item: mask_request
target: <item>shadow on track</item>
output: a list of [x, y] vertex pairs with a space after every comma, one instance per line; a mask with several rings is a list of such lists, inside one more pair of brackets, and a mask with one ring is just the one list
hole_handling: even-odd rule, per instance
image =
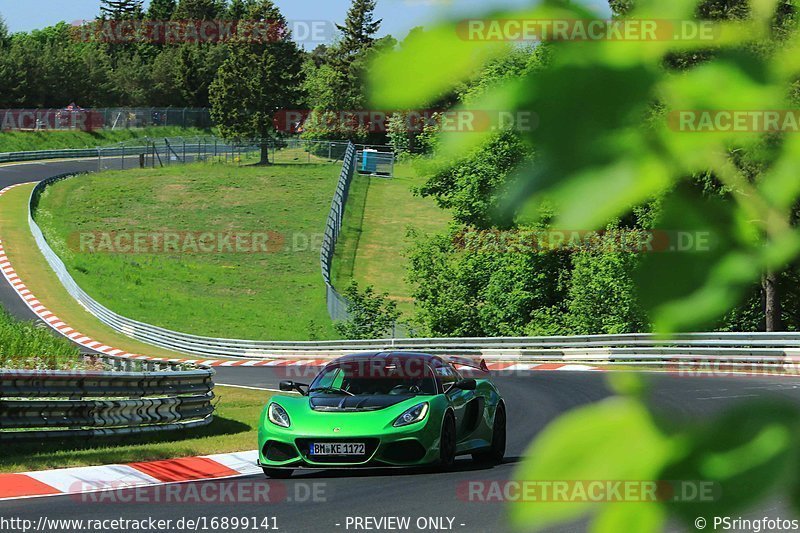
[[402, 475], [407, 476], [416, 476], [423, 475], [428, 476], [480, 471], [489, 471], [499, 467], [516, 464], [522, 460], [520, 456], [505, 457], [502, 463], [496, 464], [479, 463], [466, 458], [462, 459], [457, 459], [453, 467], [447, 470], [442, 470], [434, 466], [400, 467], [388, 468], [372, 467], [363, 467], [319, 470], [313, 469], [296, 469], [290, 479], [320, 479], [343, 478], [365, 478]]

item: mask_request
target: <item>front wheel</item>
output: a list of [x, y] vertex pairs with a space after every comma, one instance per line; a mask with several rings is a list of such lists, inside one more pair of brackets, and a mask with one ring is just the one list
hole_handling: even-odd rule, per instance
[[503, 404], [499, 404], [496, 410], [492, 434], [492, 441], [489, 449], [478, 452], [472, 454], [474, 461], [493, 464], [498, 464], [502, 462], [505, 454], [506, 442], [506, 414]]
[[280, 479], [287, 479], [292, 476], [294, 470], [290, 469], [282, 469], [268, 468], [264, 467], [263, 470], [264, 474], [269, 478]]
[[454, 416], [448, 411], [443, 422], [440, 440], [440, 452], [439, 467], [445, 470], [451, 469], [454, 465], [456, 453], [456, 426]]

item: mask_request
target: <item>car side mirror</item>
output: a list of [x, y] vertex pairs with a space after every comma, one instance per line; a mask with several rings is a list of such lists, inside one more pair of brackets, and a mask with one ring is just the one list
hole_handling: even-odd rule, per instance
[[303, 391], [301, 387], [308, 387], [308, 385], [294, 382], [289, 380], [281, 381], [279, 385], [279, 389], [283, 392], [298, 392], [303, 395], [306, 395], [305, 391]]
[[464, 379], [457, 381], [454, 385], [454, 387], [463, 390], [467, 390], [472, 391], [476, 390], [477, 384], [475, 379], [471, 378], [466, 378], [468, 379]]

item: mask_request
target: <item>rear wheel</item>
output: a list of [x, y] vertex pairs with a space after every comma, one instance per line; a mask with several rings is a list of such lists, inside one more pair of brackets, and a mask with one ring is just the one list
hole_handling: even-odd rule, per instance
[[502, 403], [497, 406], [493, 427], [492, 442], [489, 449], [478, 452], [472, 454], [474, 460], [480, 462], [495, 464], [502, 463], [505, 454], [506, 442], [506, 416], [505, 409]]
[[455, 420], [451, 412], [448, 411], [443, 422], [440, 440], [440, 455], [439, 466], [444, 469], [451, 469], [455, 461], [456, 451], [456, 427]]
[[292, 476], [294, 470], [290, 469], [282, 469], [268, 468], [264, 467], [263, 471], [266, 476], [270, 478], [281, 479], [286, 479]]

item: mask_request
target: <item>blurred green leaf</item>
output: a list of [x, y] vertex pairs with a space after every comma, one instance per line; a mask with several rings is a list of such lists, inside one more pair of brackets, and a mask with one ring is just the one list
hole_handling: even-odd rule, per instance
[[670, 332], [713, 319], [719, 312], [736, 299], [736, 295], [730, 296], [727, 291], [706, 291], [699, 297], [694, 297], [698, 287], [702, 287], [713, 274], [718, 263], [730, 253], [734, 244], [734, 237], [731, 233], [734, 223], [734, 212], [731, 204], [720, 199], [698, 197], [687, 187], [681, 186], [667, 196], [662, 204], [662, 213], [656, 224], [654, 243], [658, 243], [659, 248], [647, 253], [636, 278], [640, 299], [645, 307], [650, 310], [659, 331]]
[[779, 5], [785, 3], [779, 0], [750, 0], [749, 4], [752, 12], [753, 19], [767, 23], [771, 21]]
[[783, 140], [783, 150], [781, 156], [771, 169], [766, 172], [759, 185], [761, 191], [768, 202], [788, 215], [788, 211], [793, 205], [800, 191], [800, 179], [798, 179], [797, 171], [800, 166], [800, 134], [789, 134]]
[[[485, 145], [489, 139], [505, 129], [515, 129], [519, 125], [513, 109], [520, 93], [530, 89], [520, 80], [516, 80], [488, 90], [479, 97], [469, 102], [455, 107], [449, 114], [453, 116], [462, 115], [476, 119], [474, 131], [457, 128], [444, 129], [440, 136], [441, 141], [436, 154], [436, 158], [441, 164], [445, 164], [468, 153], [477, 148]], [[529, 113], [526, 117], [531, 117], [533, 127], [538, 127], [538, 116]]]
[[[444, 96], [457, 84], [473, 76], [477, 69], [491, 59], [507, 52], [518, 43], [510, 41], [474, 38], [475, 33], [470, 33], [470, 20], [477, 22], [495, 20], [545, 20], [591, 18], [597, 16], [583, 6], [556, 1], [547, 1], [533, 9], [489, 13], [484, 16], [466, 20], [445, 22], [437, 26], [413, 33], [401, 43], [400, 48], [377, 58], [370, 71], [371, 92], [374, 105], [408, 109], [428, 104]], [[490, 32], [477, 32], [477, 35], [488, 35]]]
[[650, 533], [661, 530], [666, 520], [666, 510], [660, 503], [642, 502], [624, 502], [605, 505], [593, 522], [591, 528], [592, 533]]
[[[572, 179], [552, 192], [550, 196], [559, 209], [555, 227], [592, 229], [600, 227], [609, 221], [628, 212], [631, 206], [641, 204], [656, 196], [673, 185], [672, 175], [658, 158], [645, 156], [638, 158], [631, 157], [603, 167], [591, 169], [574, 175]], [[586, 209], [588, 198], [594, 203], [594, 209]]]
[[667, 467], [662, 474], [662, 479], [702, 481], [712, 481], [716, 484], [715, 496], [711, 502], [701, 498], [669, 502], [670, 509], [691, 524], [697, 516], [720, 516], [729, 515], [757, 501], [771, 490], [789, 480], [796, 480], [797, 456], [797, 433], [798, 413], [796, 407], [778, 402], [750, 402], [727, 411], [711, 422], [695, 428], [690, 434], [692, 440], [687, 454]]
[[648, 375], [631, 372], [610, 372], [606, 375], [606, 379], [610, 387], [619, 395], [632, 396], [639, 397], [647, 391], [648, 379]]
[[[658, 431], [644, 406], [633, 399], [614, 397], [595, 404], [572, 411], [550, 424], [523, 454], [525, 458], [513, 477], [519, 481], [546, 480], [588, 481], [599, 480], [654, 480], [673, 450], [673, 443]], [[511, 503], [509, 511], [512, 524], [519, 529], [541, 529], [557, 523], [577, 519], [589, 512], [597, 504], [585, 502], [541, 502], [531, 501]], [[622, 517], [613, 517], [615, 522], [619, 523]], [[635, 507], [629, 507], [628, 512], [636, 512]]]
[[372, 65], [370, 72], [371, 86], [374, 105], [391, 108], [408, 109], [427, 104], [443, 96], [457, 83], [471, 76], [475, 70], [492, 58], [508, 50], [508, 44], [503, 42], [471, 41], [461, 37], [457, 23], [448, 23], [411, 34], [403, 43], [401, 48], [381, 56]]

